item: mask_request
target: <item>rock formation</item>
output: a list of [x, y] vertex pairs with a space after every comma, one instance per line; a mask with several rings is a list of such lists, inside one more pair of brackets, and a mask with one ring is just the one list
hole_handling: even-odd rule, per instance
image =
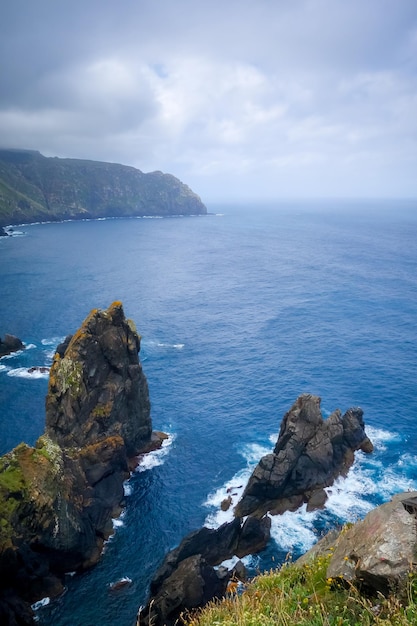
[[341, 533], [334, 545], [334, 550], [327, 571], [327, 577], [344, 581], [384, 595], [399, 590], [406, 580], [409, 572], [416, 569], [417, 563], [417, 492], [398, 494], [389, 502], [369, 512], [364, 519]]
[[309, 394], [302, 394], [283, 418], [278, 439], [273, 452], [263, 457], [251, 476], [241, 499], [235, 509], [235, 514], [241, 517], [249, 514], [262, 515], [268, 511], [275, 515], [288, 510], [296, 510], [304, 501], [312, 508], [318, 508], [323, 505], [327, 497], [323, 489], [331, 485], [338, 476], [346, 474], [354, 460], [354, 451], [361, 449], [365, 452], [371, 452], [373, 447], [364, 430], [363, 411], [358, 408], [351, 408], [342, 416], [338, 408], [324, 421], [320, 409], [320, 398]]
[[329, 581], [354, 585], [368, 594], [381, 594], [386, 595], [403, 591], [409, 572], [415, 571], [417, 561], [417, 492], [406, 492], [395, 495], [392, 500], [370, 511], [364, 519], [344, 528], [339, 532], [333, 530], [325, 536], [304, 555], [295, 562], [300, 566], [308, 563], [311, 558], [321, 555], [330, 557], [326, 575]]
[[264, 550], [269, 540], [271, 521], [267, 516], [261, 519], [249, 518], [243, 522], [236, 517], [232, 522], [224, 524], [217, 529], [202, 528], [187, 535], [182, 541], [180, 545], [169, 553], [155, 574], [151, 583], [151, 596], [146, 606], [142, 609], [138, 618], [138, 624], [145, 626], [170, 626], [176, 623], [181, 613], [203, 606], [215, 598], [219, 598], [225, 595], [229, 581], [236, 571], [223, 567], [215, 569], [216, 565], [235, 556], [241, 557]]
[[25, 349], [25, 346], [22, 341], [13, 335], [6, 334], [4, 340], [0, 339], [0, 358], [13, 352]]
[[[60, 346], [51, 367], [46, 405], [46, 431], [33, 448], [23, 443], [0, 459], [0, 498], [1, 504], [0, 545], [0, 584], [3, 602], [0, 601], [0, 614], [22, 600], [32, 602], [46, 595], [55, 595], [62, 591], [61, 576], [66, 572], [88, 568], [98, 560], [105, 540], [112, 532], [112, 518], [120, 515], [123, 498], [123, 482], [129, 475], [129, 462], [131, 458], [161, 442], [156, 435], [152, 437], [148, 388], [138, 357], [140, 339], [132, 322], [126, 319], [120, 302], [115, 302], [105, 311], [93, 310], [76, 333]], [[0, 623], [9, 623], [4, 616]]]
[[132, 167], [111, 163], [74, 159], [48, 158], [36, 151], [0, 149], [0, 227], [12, 224], [32, 223], [38, 221], [54, 221], [103, 217], [191, 215], [205, 215], [208, 211], [199, 197], [189, 187], [173, 176], [159, 171], [146, 173]]

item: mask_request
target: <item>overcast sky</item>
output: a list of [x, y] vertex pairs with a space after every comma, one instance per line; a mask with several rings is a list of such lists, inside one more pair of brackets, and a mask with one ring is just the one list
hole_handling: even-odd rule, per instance
[[208, 202], [213, 200], [324, 196], [417, 197], [417, 0], [116, 0], [2, 0], [0, 10], [0, 144], [9, 147], [38, 149], [45, 155], [103, 160], [132, 165], [144, 171], [161, 170], [176, 175]]

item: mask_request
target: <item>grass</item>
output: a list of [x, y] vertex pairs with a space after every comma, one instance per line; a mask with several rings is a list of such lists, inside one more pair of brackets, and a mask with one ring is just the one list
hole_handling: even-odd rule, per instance
[[182, 618], [187, 626], [377, 626], [409, 626], [417, 624], [417, 575], [411, 572], [403, 593], [385, 597], [366, 598], [354, 587], [345, 588], [340, 582], [326, 578], [327, 565], [330, 557], [319, 556], [309, 563], [299, 566], [292, 564], [285, 564], [281, 569], [258, 576], [240, 592], [238, 584], [230, 583], [228, 596], [222, 600], [211, 603], [194, 615]]

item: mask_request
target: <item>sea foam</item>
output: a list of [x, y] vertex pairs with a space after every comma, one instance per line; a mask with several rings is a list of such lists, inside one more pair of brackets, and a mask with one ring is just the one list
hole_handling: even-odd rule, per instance
[[29, 371], [30, 368], [24, 367], [19, 367], [21, 368], [12, 369], [7, 372], [8, 376], [21, 378], [28, 379], [48, 379], [49, 375], [49, 371], [43, 372], [37, 369], [33, 371]]
[[[324, 510], [308, 512], [305, 504], [295, 512], [289, 512], [276, 516], [271, 516], [271, 536], [281, 550], [289, 551], [304, 552], [314, 544], [323, 530], [361, 519], [375, 506], [383, 501], [387, 501], [397, 492], [417, 489], [417, 482], [413, 477], [415, 473], [410, 468], [417, 468], [417, 457], [406, 453], [387, 468], [383, 457], [391, 443], [394, 447], [400, 438], [398, 434], [369, 426], [367, 432], [374, 444], [374, 454], [368, 455], [360, 451], [356, 453], [356, 458], [346, 477], [339, 477], [326, 491], [328, 498]], [[203, 505], [210, 510], [205, 521], [206, 526], [215, 528], [233, 519], [233, 509], [242, 496], [245, 487], [254, 468], [261, 458], [272, 451], [263, 444], [254, 443], [243, 446], [241, 453], [247, 464], [229, 480], [209, 495]], [[228, 498], [232, 499], [227, 511], [221, 511], [221, 503]], [[269, 437], [272, 444], [276, 442], [277, 435]], [[411, 472], [412, 476], [408, 476], [404, 469]]]
[[152, 451], [145, 454], [141, 457], [138, 465], [135, 471], [138, 472], [142, 472], [147, 471], [164, 463], [166, 457], [169, 452], [170, 447], [175, 439], [175, 435], [169, 435], [169, 437], [163, 441], [160, 448]]

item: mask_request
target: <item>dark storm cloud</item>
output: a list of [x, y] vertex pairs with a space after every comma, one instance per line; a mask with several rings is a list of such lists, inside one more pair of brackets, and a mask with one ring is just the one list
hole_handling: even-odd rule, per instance
[[145, 169], [163, 169], [180, 176], [204, 195], [294, 195], [300, 192], [300, 179], [306, 194], [407, 195], [416, 194], [417, 138], [417, 5], [414, 0], [226, 0], [152, 0], [109, 1], [5, 0], [0, 11], [0, 141], [4, 145], [39, 149], [46, 154], [118, 161]]

